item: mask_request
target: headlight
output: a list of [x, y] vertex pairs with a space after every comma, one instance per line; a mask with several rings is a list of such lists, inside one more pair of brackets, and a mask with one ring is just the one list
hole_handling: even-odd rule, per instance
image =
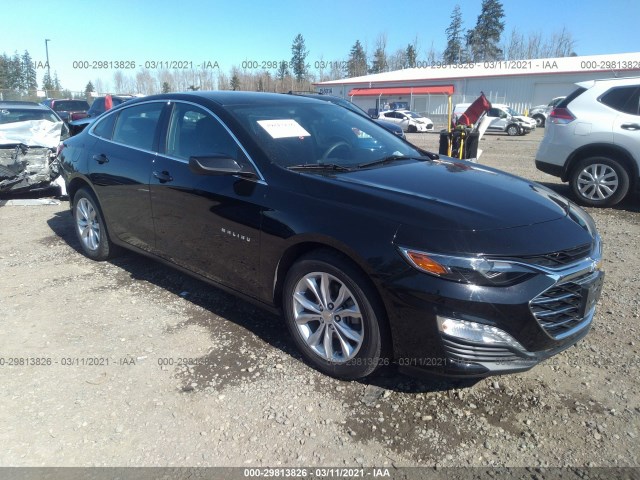
[[523, 265], [506, 261], [488, 259], [481, 257], [460, 257], [429, 253], [400, 247], [400, 251], [412, 266], [422, 272], [452, 281], [483, 286], [508, 286], [522, 281], [535, 274], [535, 271]]

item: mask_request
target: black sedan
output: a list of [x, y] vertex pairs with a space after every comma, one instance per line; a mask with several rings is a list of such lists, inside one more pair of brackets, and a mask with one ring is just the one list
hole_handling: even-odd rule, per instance
[[590, 215], [541, 185], [475, 164], [442, 157], [417, 149], [361, 115], [327, 102], [295, 96], [242, 92], [196, 92], [153, 96], [128, 102], [101, 116], [91, 127], [66, 141], [60, 154], [77, 235], [87, 257], [105, 261], [123, 247], [152, 257], [283, 314], [294, 341], [308, 362], [326, 374], [344, 378], [360, 378], [389, 362], [455, 376], [481, 376], [527, 370], [544, 359], [574, 344], [589, 331], [602, 284], [600, 239]]

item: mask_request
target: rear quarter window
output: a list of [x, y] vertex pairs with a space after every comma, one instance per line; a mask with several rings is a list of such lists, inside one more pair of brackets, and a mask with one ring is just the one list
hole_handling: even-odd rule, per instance
[[600, 97], [600, 102], [620, 112], [636, 115], [640, 115], [640, 86], [626, 86], [624, 87], [617, 87], [613, 88]]
[[566, 108], [569, 103], [570, 103], [579, 96], [587, 90], [583, 87], [579, 87], [579, 88], [575, 90], [559, 103], [557, 104], [556, 108]]

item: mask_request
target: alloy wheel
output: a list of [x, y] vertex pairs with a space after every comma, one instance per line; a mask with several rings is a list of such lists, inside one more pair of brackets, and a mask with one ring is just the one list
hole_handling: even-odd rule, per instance
[[344, 283], [332, 275], [325, 272], [311, 272], [300, 279], [295, 286], [293, 296], [293, 314], [297, 330], [309, 349], [317, 355], [327, 361], [340, 364], [345, 363], [354, 358], [362, 345], [364, 337], [364, 331], [362, 313], [354, 295]]
[[76, 226], [78, 230], [80, 239], [86, 248], [92, 251], [96, 251], [100, 245], [101, 234], [100, 229], [100, 224], [98, 219], [96, 210], [92, 203], [86, 198], [80, 198], [76, 207]]
[[602, 200], [607, 199], [613, 195], [618, 188], [619, 182], [618, 176], [615, 170], [608, 165], [598, 163], [587, 165], [579, 174], [577, 180], [577, 188], [582, 196], [590, 200]]

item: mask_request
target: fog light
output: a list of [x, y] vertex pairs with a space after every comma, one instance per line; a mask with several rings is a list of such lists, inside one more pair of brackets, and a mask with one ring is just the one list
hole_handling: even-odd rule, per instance
[[493, 346], [501, 345], [510, 347], [522, 351], [527, 351], [519, 342], [510, 335], [499, 328], [474, 322], [448, 318], [438, 316], [437, 320], [440, 333], [445, 335], [462, 339], [475, 343], [485, 344]]

